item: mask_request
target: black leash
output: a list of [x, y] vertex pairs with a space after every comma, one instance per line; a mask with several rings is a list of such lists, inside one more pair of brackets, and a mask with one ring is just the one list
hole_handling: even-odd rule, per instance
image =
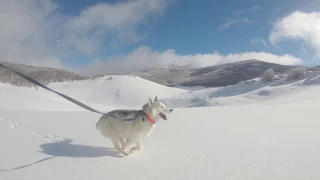
[[96, 110], [74, 99], [70, 97], [55, 91], [56, 90], [51, 89], [48, 87], [35, 80], [30, 77], [16, 71], [0, 63], [0, 67], [4, 68], [16, 74], [32, 83], [50, 91], [53, 92], [66, 99], [83, 108], [96, 113], [104, 115], [107, 115], [113, 118], [120, 120], [127, 121], [131, 121], [136, 120], [140, 118], [142, 117], [131, 118], [129, 119], [125, 119], [114, 116], [110, 114], [104, 113]]
[[0, 67], [4, 68], [16, 74], [32, 83], [50, 91], [55, 93], [64, 98], [72, 102], [77, 105], [82, 107], [90, 111], [95, 112], [101, 114], [107, 114], [96, 110], [80, 102], [70, 97], [55, 91], [56, 90], [50, 89], [50, 88], [35, 80], [30, 77], [25, 75], [10, 68], [0, 63]]

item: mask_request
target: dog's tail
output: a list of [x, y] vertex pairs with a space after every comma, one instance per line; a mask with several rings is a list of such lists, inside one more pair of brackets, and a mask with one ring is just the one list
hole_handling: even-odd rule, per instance
[[99, 130], [99, 125], [100, 119], [96, 124], [96, 129]]
[[105, 115], [102, 116], [102, 118], [101, 116], [99, 120], [96, 124], [96, 129], [100, 130], [101, 122], [102, 124], [105, 118]]
[[96, 124], [96, 129], [99, 130], [100, 130], [101, 123], [105, 117], [105, 115], [104, 115], [102, 116], [101, 116]]
[[102, 116], [96, 124], [96, 129], [100, 130], [101, 122], [103, 117]]

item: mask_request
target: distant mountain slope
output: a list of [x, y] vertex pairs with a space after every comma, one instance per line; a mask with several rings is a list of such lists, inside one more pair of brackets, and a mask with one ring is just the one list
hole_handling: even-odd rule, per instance
[[214, 66], [210, 66], [201, 68], [192, 68], [175, 66], [171, 66], [167, 68], [161, 68], [148, 71], [140, 73], [134, 73], [138, 76], [164, 85], [171, 86], [176, 86], [178, 85], [192, 87], [196, 86], [213, 87], [233, 85], [239, 82], [247, 80], [258, 77], [267, 69], [271, 68], [277, 73], [284, 73], [299, 66], [292, 66], [269, 63], [257, 60], [249, 60], [245, 61]]
[[[276, 73], [283, 74], [292, 69], [298, 67], [303, 67], [301, 66], [293, 66], [283, 65], [256, 60], [248, 60], [239, 62], [198, 68], [187, 66], [168, 65], [167, 67], [163, 68], [151, 69], [140, 72], [131, 73], [134, 75], [159, 84], [167, 86], [182, 86], [193, 87], [197, 86], [210, 87], [216, 87], [232, 85], [261, 76], [264, 71], [270, 68], [272, 68]], [[68, 81], [89, 79], [90, 77], [81, 76], [71, 72], [52, 68], [40, 67], [36, 67], [27, 65], [2, 62], [4, 64], [45, 84], [49, 84], [51, 82], [61, 82]], [[0, 82], [7, 83], [18, 86], [32, 86], [32, 84], [10, 72], [0, 67]], [[304, 67], [310, 71], [320, 71], [320, 66], [315, 66], [313, 67]], [[90, 78], [104, 77], [103, 73]]]
[[148, 71], [134, 73], [134, 75], [138, 76], [145, 79], [161, 84], [167, 86], [169, 86], [173, 84], [178, 84], [183, 81], [190, 79], [190, 75], [194, 70], [189, 67], [185, 66], [181, 66], [171, 65], [169, 67], [163, 68], [147, 70]]
[[265, 83], [259, 78], [254, 79], [237, 83], [237, 84], [224, 87], [209, 88], [189, 91], [188, 93], [182, 93], [173, 97], [163, 99], [163, 101], [167, 106], [175, 108], [194, 107], [224, 106], [235, 106], [259, 104], [266, 104], [271, 105], [296, 102], [309, 102], [314, 100], [318, 97], [314, 96], [319, 92], [320, 88], [319, 86], [314, 86], [320, 83], [320, 71], [316, 72], [308, 72], [303, 79], [287, 81], [285, 76], [277, 76], [274, 81]]
[[[77, 80], [81, 80], [88, 79], [88, 77], [81, 76], [69, 71], [61, 70], [53, 68], [42, 67], [38, 67], [27, 65], [14, 63], [2, 62], [0, 62], [6, 66], [15, 70], [29, 76], [38, 81], [44, 84], [48, 84], [51, 82], [60, 82]], [[34, 86], [29, 82], [27, 81], [13, 73], [5, 69], [1, 68], [0, 69], [0, 82], [4, 83], [8, 83], [17, 86], [25, 86], [29, 87]]]

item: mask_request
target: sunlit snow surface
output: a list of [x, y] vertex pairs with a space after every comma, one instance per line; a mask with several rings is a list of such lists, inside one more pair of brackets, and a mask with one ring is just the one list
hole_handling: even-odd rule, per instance
[[141, 179], [145, 180], [156, 179], [226, 179], [245, 180], [268, 179], [272, 180], [283, 179], [300, 179], [313, 180], [320, 179], [320, 132], [319, 110], [320, 99], [320, 74], [309, 74], [307, 79], [289, 82], [280, 80], [265, 85], [258, 81], [250, 83], [244, 82], [232, 86], [198, 90], [194, 91], [165, 87], [137, 77], [125, 76], [114, 76], [110, 81], [107, 77], [90, 80], [50, 84], [50, 87], [104, 112], [118, 108], [139, 109], [147, 100], [148, 96], [154, 97], [156, 95], [169, 106], [174, 107], [173, 113], [168, 116], [168, 121], [159, 121], [150, 137], [143, 140], [144, 150], [125, 157], [115, 151], [110, 141], [102, 136], [94, 127], [100, 115], [85, 110], [46, 90], [17, 87], [0, 83], [0, 180], [33, 180], [56, 179], [76, 180], [101, 179], [107, 180], [120, 179]]

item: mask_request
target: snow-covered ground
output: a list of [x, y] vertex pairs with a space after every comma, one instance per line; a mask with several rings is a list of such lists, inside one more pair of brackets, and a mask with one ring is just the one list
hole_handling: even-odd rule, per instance
[[320, 89], [318, 85], [320, 84], [320, 74], [317, 72], [307, 72], [307, 78], [299, 81], [287, 81], [284, 79], [277, 80], [269, 83], [264, 83], [260, 82], [259, 78], [224, 87], [203, 89], [202, 90], [190, 91], [179, 94], [175, 96], [163, 99], [165, 103], [169, 106], [177, 108], [188, 107], [228, 106], [251, 105], [275, 104], [292, 103], [299, 103], [303, 101], [318, 100], [320, 100], [320, 94], [317, 93]]
[[[187, 91], [176, 88], [171, 88], [148, 81], [138, 77], [126, 76], [112, 76], [111, 81], [107, 75], [106, 77], [101, 78], [97, 78], [93, 80], [87, 80], [70, 82], [56, 83], [49, 84], [49, 87], [59, 92], [67, 95], [77, 100], [102, 111], [106, 111], [115, 108], [141, 108], [149, 96], [155, 97], [157, 94], [159, 98], [165, 98], [180, 94]], [[61, 111], [79, 110], [83, 112], [83, 109], [73, 104], [61, 97], [47, 90], [40, 88], [37, 90], [33, 88], [18, 87], [7, 84], [0, 84], [0, 101], [6, 103], [0, 103], [0, 109], [11, 110]]]
[[168, 121], [159, 121], [150, 137], [143, 140], [144, 149], [127, 157], [117, 154], [109, 140], [104, 138], [95, 128], [95, 124], [101, 115], [86, 111], [54, 94], [41, 89], [37, 90], [28, 88], [15, 87], [7, 84], [0, 84], [0, 179], [34, 180], [53, 179], [79, 180], [96, 179], [218, 179], [232, 179], [243, 180], [268, 179], [272, 180], [283, 179], [304, 179], [313, 180], [320, 179], [320, 133], [319, 129], [320, 123], [317, 112], [320, 102], [320, 74], [308, 74], [308, 78], [300, 81], [288, 82], [280, 80], [269, 84], [255, 83], [240, 83], [233, 86], [200, 90], [191, 92], [181, 89], [165, 87], [142, 79], [128, 76], [114, 76], [112, 80], [105, 78], [82, 81], [50, 84], [50, 87], [85, 103], [101, 111], [106, 111], [116, 108], [140, 108], [146, 101], [148, 96], [157, 96], [165, 101], [168, 106], [176, 107], [173, 113], [168, 116]]

